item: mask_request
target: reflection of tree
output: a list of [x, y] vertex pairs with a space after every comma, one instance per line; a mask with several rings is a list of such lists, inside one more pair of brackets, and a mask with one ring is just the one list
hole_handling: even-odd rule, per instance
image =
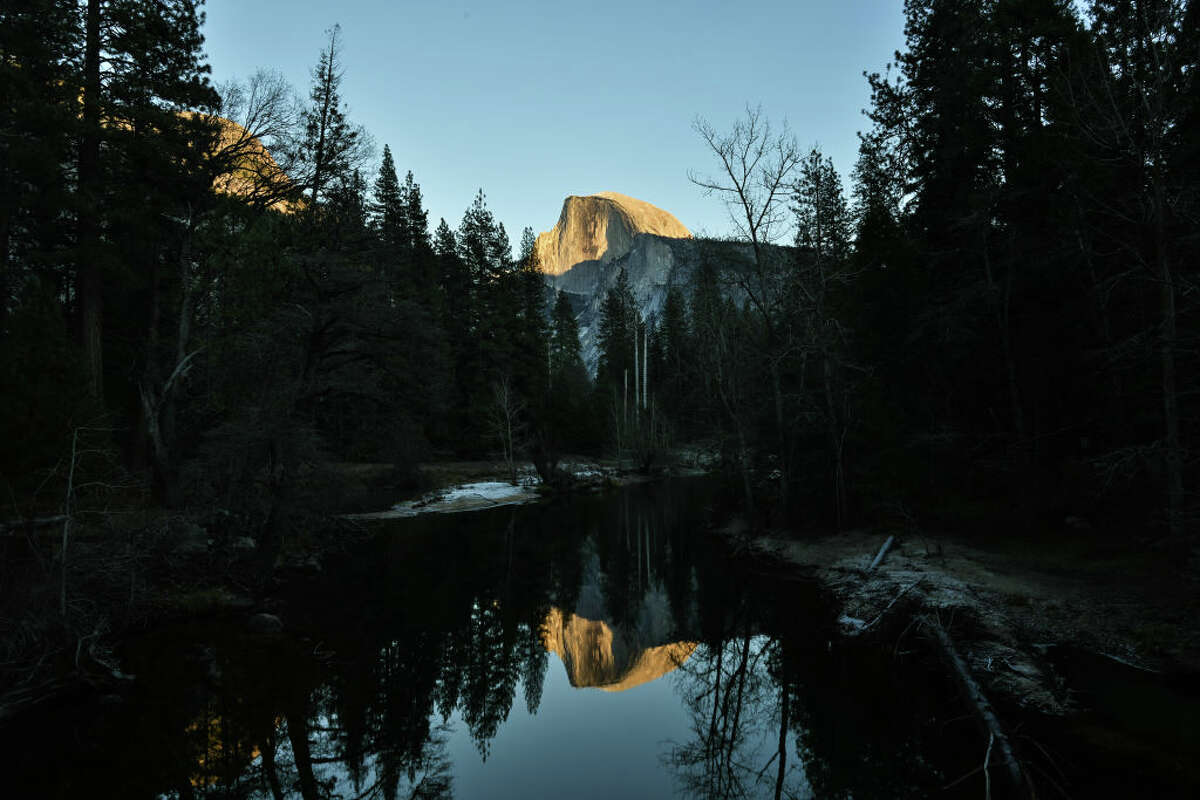
[[[677, 771], [688, 796], [726, 799], [774, 795], [775, 799], [794, 796], [797, 789], [788, 786], [786, 734], [788, 721], [785, 710], [788, 697], [786, 681], [781, 690], [767, 668], [780, 647], [779, 643], [745, 631], [740, 635], [702, 646], [681, 669], [680, 691], [692, 717], [693, 741], [674, 747], [666, 762]], [[779, 719], [778, 728], [772, 728], [771, 720]], [[778, 746], [771, 748], [777, 738]]]
[[539, 625], [530, 624], [524, 627], [520, 641], [523, 651], [521, 680], [524, 688], [524, 696], [528, 713], [532, 715], [536, 714], [540, 705], [548, 659], [547, 651], [543, 644]]
[[[691, 513], [673, 493], [638, 488], [622, 503], [595, 496], [523, 510], [426, 520], [404, 537], [380, 537], [367, 552], [321, 574], [321, 584], [288, 601], [288, 617], [304, 621], [310, 637], [258, 642], [250, 648], [242, 637], [206, 648], [210, 656], [187, 675], [164, 682], [157, 705], [171, 719], [153, 729], [177, 731], [157, 746], [157, 772], [142, 779], [148, 790], [131, 795], [240, 798], [354, 798], [358, 800], [447, 797], [452, 794], [446, 723], [458, 714], [484, 757], [510, 711], [521, 683], [525, 706], [532, 715], [539, 710], [548, 662], [541, 627], [550, 609], [595, 602], [599, 613], [607, 611], [609, 586], [623, 587], [613, 604], [631, 632], [626, 650], [668, 640], [680, 618], [672, 612], [696, 606], [697, 582], [691, 561], [693, 530], [679, 530], [676, 522]], [[730, 714], [726, 729], [743, 730], [752, 711], [735, 720], [737, 694], [750, 695], [753, 680], [730, 683], [741, 649], [725, 657], [720, 688]], [[693, 639], [683, 624], [680, 637]], [[760, 658], [751, 652], [747, 666]]]
[[486, 759], [492, 739], [511, 708], [517, 680], [517, 666], [514, 649], [515, 637], [505, 630], [504, 621], [498, 601], [476, 603], [470, 620], [466, 661], [462, 666], [464, 673], [462, 704], [463, 717], [482, 756]]
[[287, 711], [287, 732], [290, 743], [300, 791], [304, 800], [318, 800], [318, 787], [312, 763], [311, 744], [307, 727], [308, 723], [308, 715], [303, 703], [295, 703], [290, 705]]
[[[387, 709], [368, 709], [369, 716], [379, 723], [372, 726], [364, 743], [367, 753], [365, 761], [354, 771], [347, 760], [345, 730], [338, 725], [338, 716], [314, 709], [313, 703], [328, 705], [335, 699], [322, 689], [312, 696], [292, 698], [285, 702], [287, 717], [264, 728], [260, 735], [262, 783], [275, 800], [298, 795], [306, 800], [346, 795], [338, 787], [343, 766], [349, 771], [355, 800], [394, 800], [398, 798], [452, 798], [452, 781], [449, 761], [445, 754], [446, 737], [442, 728], [429, 732], [427, 720], [424, 729], [427, 734], [415, 742], [412, 732], [403, 727], [389, 728]], [[231, 796], [228, 785], [220, 796]]]

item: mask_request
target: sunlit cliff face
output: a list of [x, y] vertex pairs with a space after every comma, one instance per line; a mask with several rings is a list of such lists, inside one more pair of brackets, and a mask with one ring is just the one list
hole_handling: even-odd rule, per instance
[[640, 234], [651, 234], [671, 238], [691, 238], [691, 233], [671, 214], [643, 201], [614, 192], [602, 192], [586, 196], [570, 196], [564, 202], [560, 218], [552, 230], [539, 235], [536, 241], [536, 251], [544, 273], [559, 276], [580, 262], [595, 260], [606, 262], [619, 258], [629, 252], [634, 237]]
[[609, 626], [606, 622], [592, 620], [552, 607], [542, 627], [542, 641], [547, 650], [558, 655], [566, 668], [571, 685], [578, 688], [593, 687], [609, 691], [622, 691], [657, 679], [673, 671], [691, 655], [696, 646], [696, 642], [679, 642], [647, 647], [638, 647], [637, 636]]
[[[264, 193], [271, 194], [289, 186], [291, 181], [263, 144], [238, 123], [222, 118], [216, 118], [221, 130], [217, 144], [218, 152], [224, 152], [232, 157], [233, 165], [230, 171], [217, 177], [214, 183], [214, 189], [221, 193], [251, 200]], [[284, 213], [293, 213], [299, 209], [298, 201], [276, 200], [268, 205], [272, 210]]]

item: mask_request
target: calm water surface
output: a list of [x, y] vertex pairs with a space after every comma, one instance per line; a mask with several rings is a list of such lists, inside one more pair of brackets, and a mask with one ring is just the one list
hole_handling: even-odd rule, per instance
[[130, 693], [45, 715], [45, 729], [29, 730], [8, 745], [19, 797], [464, 798], [872, 797], [981, 795], [982, 777], [942, 789], [978, 765], [983, 747], [934, 664], [901, 640], [885, 648], [838, 640], [832, 607], [813, 584], [740, 571], [718, 540], [703, 534], [714, 487], [704, 480], [685, 480], [547, 504], [400, 521], [290, 597], [282, 611], [289, 633], [278, 637], [251, 637], [234, 620], [175, 628], [132, 642], [123, 654], [125, 669], [138, 677]]

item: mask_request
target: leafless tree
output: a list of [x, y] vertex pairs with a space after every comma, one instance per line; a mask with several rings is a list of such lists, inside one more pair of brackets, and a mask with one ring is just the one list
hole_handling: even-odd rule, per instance
[[489, 409], [489, 419], [491, 431], [501, 445], [504, 459], [509, 473], [510, 481], [515, 486], [518, 482], [516, 464], [516, 453], [523, 447], [525, 432], [524, 417], [525, 405], [515, 390], [509, 377], [505, 375], [492, 383], [492, 391], [493, 401]]
[[731, 220], [739, 234], [753, 245], [756, 262], [762, 267], [764, 246], [778, 240], [783, 234], [787, 218], [787, 201], [794, 173], [802, 161], [801, 153], [786, 124], [778, 135], [773, 134], [770, 121], [763, 116], [761, 106], [753, 108], [747, 106], [745, 119], [736, 121], [728, 134], [721, 134], [703, 118], [697, 117], [692, 126], [720, 162], [720, 172], [708, 177], [689, 171], [689, 179], [708, 194], [718, 195], [725, 202]]
[[784, 325], [788, 292], [785, 266], [770, 246], [785, 234], [789, 212], [788, 202], [795, 174], [804, 159], [795, 139], [785, 123], [777, 135], [760, 107], [747, 107], [745, 118], [737, 121], [727, 134], [718, 133], [704, 118], [697, 118], [692, 126], [719, 161], [720, 171], [711, 177], [689, 172], [689, 179], [708, 194], [721, 196], [738, 235], [752, 246], [753, 259], [749, 264], [727, 265], [726, 275], [747, 298], [761, 319], [765, 339], [763, 351], [770, 377], [781, 468], [781, 503], [786, 508], [790, 471], [789, 446], [781, 376], [782, 364], [796, 348]]
[[260, 70], [245, 81], [230, 81], [217, 88], [222, 101], [218, 110], [220, 133], [216, 150], [211, 157], [217, 189], [237, 196], [247, 203], [260, 208], [289, 209], [299, 190], [293, 178], [297, 173], [297, 140], [300, 134], [301, 108], [293, 88], [280, 73]]

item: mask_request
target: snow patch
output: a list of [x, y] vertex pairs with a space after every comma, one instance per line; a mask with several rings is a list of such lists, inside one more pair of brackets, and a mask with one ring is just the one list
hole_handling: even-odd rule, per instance
[[364, 520], [379, 520], [409, 518], [428, 513], [453, 513], [526, 503], [538, 499], [539, 495], [528, 481], [518, 485], [500, 481], [483, 481], [455, 486], [445, 490], [431, 493], [415, 501], [409, 501], [397, 504], [386, 511], [347, 515], [348, 518]]

